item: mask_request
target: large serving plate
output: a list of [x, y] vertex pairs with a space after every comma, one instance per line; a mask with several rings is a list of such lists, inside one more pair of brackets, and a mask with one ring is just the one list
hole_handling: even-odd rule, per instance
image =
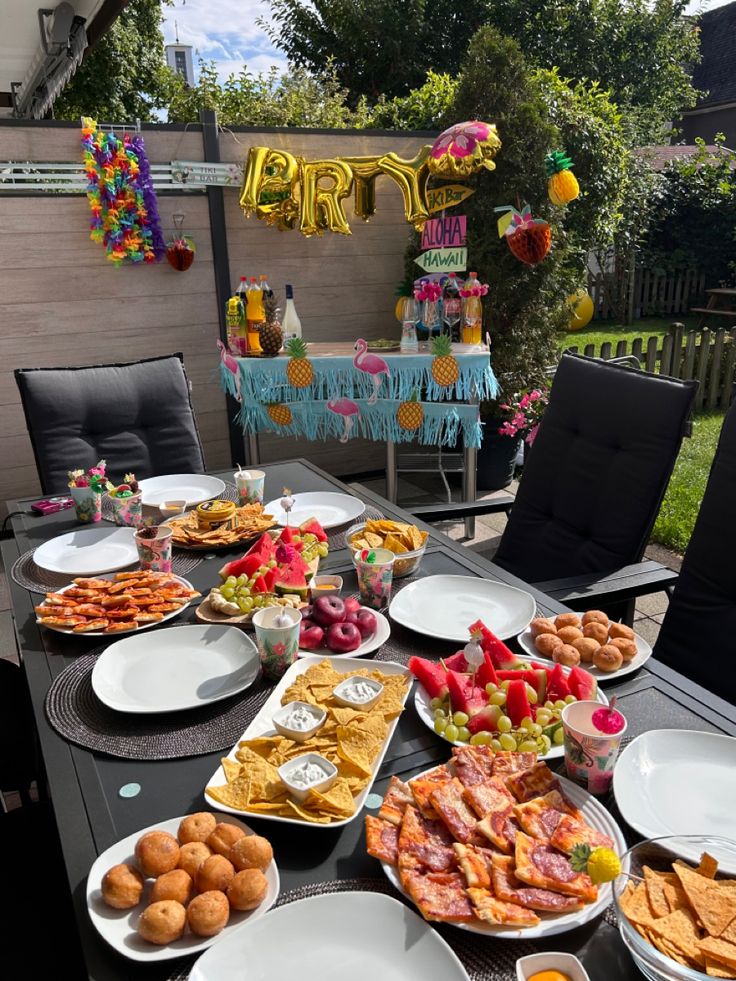
[[[613, 672], [604, 672], [591, 663], [581, 663], [581, 666], [600, 682], [613, 681], [639, 670], [652, 654], [652, 648], [641, 636], [635, 634], [635, 641], [637, 648], [637, 654], [628, 662], [624, 662], [621, 668]], [[519, 645], [533, 660], [549, 664], [555, 663], [550, 659], [539, 654], [535, 648], [531, 630], [527, 628], [519, 634], [517, 638]]]
[[389, 608], [389, 616], [398, 623], [414, 631], [437, 639], [465, 643], [469, 640], [469, 625], [480, 619], [499, 639], [508, 639], [525, 629], [536, 614], [536, 604], [532, 595], [522, 590], [495, 581], [474, 577], [450, 575], [434, 575], [417, 580], [405, 586], [394, 596]]
[[186, 507], [192, 507], [221, 495], [226, 485], [221, 479], [205, 474], [172, 474], [149, 478], [139, 481], [139, 487], [142, 492], [142, 503], [147, 506], [158, 507], [167, 501], [186, 501]]
[[256, 981], [281, 981], [296, 973], [300, 981], [383, 981], [406, 981], [411, 978], [426, 981], [468, 981], [468, 975], [454, 952], [431, 926], [398, 900], [377, 893], [352, 892], [311, 897], [278, 908], [247, 929], [239, 931], [215, 946], [198, 960], [189, 975], [190, 981]]
[[[308, 656], [299, 659], [287, 670], [259, 712], [244, 732], [228, 755], [229, 759], [236, 761], [235, 754], [241, 741], [276, 733], [272, 720], [273, 713], [281, 707], [281, 696], [297, 677], [307, 671], [312, 665], [320, 663], [325, 658], [316, 656]], [[360, 812], [373, 784], [399, 720], [398, 715], [389, 725], [383, 746], [373, 764], [372, 778], [355, 799], [355, 811], [350, 817], [327, 824], [309, 823], [299, 819], [259, 812], [252, 812], [252, 816], [265, 820], [291, 824], [316, 829], [331, 829], [345, 825], [360, 817]], [[227, 781], [221, 765], [207, 782], [204, 793], [205, 799], [210, 807], [240, 815], [251, 812], [231, 808], [211, 798], [206, 791], [206, 787], [212, 785], [224, 785]], [[376, 668], [385, 674], [410, 676], [408, 669], [395, 662], [376, 662]], [[366, 669], [366, 663], [358, 659], [343, 658], [339, 666], [342, 674]], [[404, 705], [411, 686], [406, 687]]]
[[288, 514], [283, 509], [279, 499], [268, 502], [264, 507], [264, 512], [273, 515], [278, 524], [282, 526], [290, 525], [297, 526], [314, 517], [324, 529], [336, 527], [353, 521], [365, 512], [365, 504], [357, 498], [350, 495], [333, 492], [319, 492], [293, 493], [294, 506]]
[[[188, 931], [178, 940], [164, 946], [157, 946], [142, 940], [137, 931], [137, 924], [140, 914], [148, 902], [153, 883], [152, 879], [146, 880], [141, 903], [133, 909], [120, 910], [109, 907], [102, 899], [101, 884], [105, 873], [117, 863], [136, 864], [134, 852], [137, 840], [148, 831], [161, 830], [176, 836], [180, 822], [186, 814], [142, 829], [111, 846], [98, 857], [91, 868], [87, 879], [86, 900], [91, 921], [102, 938], [117, 952], [132, 960], [144, 962], [164, 961], [197, 953], [225, 939], [243, 925], [257, 920], [272, 907], [278, 897], [280, 889], [279, 873], [275, 861], [271, 862], [265, 873], [268, 885], [266, 896], [260, 906], [251, 911], [231, 911], [229, 923], [218, 936], [206, 938], [197, 936]], [[248, 825], [229, 815], [218, 813], [216, 820], [236, 825], [249, 834], [255, 833]]]
[[[611, 883], [598, 886], [598, 898], [594, 903], [586, 904], [582, 909], [565, 914], [554, 914], [538, 913], [542, 922], [533, 927], [523, 928], [482, 923], [455, 923], [450, 925], [469, 932], [498, 938], [527, 940], [552, 936], [572, 930], [596, 918], [608, 907], [612, 900]], [[585, 790], [563, 777], [558, 776], [562, 792], [583, 814], [587, 824], [611, 838], [614, 843], [614, 850], [622, 856], [628, 848], [619, 826], [603, 805]], [[395, 888], [409, 898], [400, 883], [397, 868], [382, 861], [384, 873]]]
[[37, 566], [51, 572], [73, 577], [98, 575], [103, 573], [116, 571], [138, 563], [138, 555], [133, 528], [105, 526], [78, 530], [53, 538], [39, 546], [34, 553], [33, 560]]
[[151, 635], [133, 635], [110, 645], [95, 662], [91, 679], [93, 690], [100, 700], [114, 710], [131, 713], [154, 713], [178, 711], [195, 708], [224, 699], [248, 688], [260, 674], [260, 661], [256, 646], [244, 632], [234, 627], [199, 624], [161, 630]]
[[[314, 656], [339, 660], [362, 657], [379, 649], [390, 638], [390, 623], [384, 615], [375, 610], [369, 610], [377, 618], [377, 631], [370, 637], [364, 640], [359, 647], [352, 651], [342, 654], [332, 652], [329, 648], [325, 647], [309, 651], [298, 651], [299, 658]], [[365, 606], [360, 609], [369, 609]]]

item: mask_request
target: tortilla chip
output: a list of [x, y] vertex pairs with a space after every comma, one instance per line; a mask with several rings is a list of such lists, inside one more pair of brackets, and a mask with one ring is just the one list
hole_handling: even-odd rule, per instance
[[693, 915], [689, 910], [681, 909], [655, 921], [647, 927], [651, 933], [668, 941], [681, 952], [688, 959], [704, 966], [704, 958], [699, 948], [700, 938]]
[[643, 870], [647, 892], [647, 897], [654, 916], [658, 918], [667, 916], [671, 912], [672, 912], [664, 890], [666, 880], [662, 878], [662, 873], [659, 873], [644, 865]]
[[384, 542], [384, 547], [389, 550], [397, 554], [404, 553], [410, 550], [400, 539], [393, 535], [388, 535]]
[[716, 882], [705, 877], [689, 867], [676, 862], [673, 867], [682, 885], [690, 904], [706, 930], [711, 936], [716, 937], [727, 927], [736, 914], [736, 905], [732, 894], [725, 890], [721, 890]]
[[707, 853], [703, 853], [698, 867], [696, 870], [699, 874], [713, 880], [718, 870], [718, 861]]
[[712, 977], [730, 979], [736, 979], [736, 970], [719, 965], [717, 962], [706, 956], [705, 963], [706, 974]]
[[324, 792], [310, 791], [305, 803], [319, 812], [332, 815], [339, 819], [351, 816], [355, 811], [355, 802], [346, 781], [339, 778], [331, 788]]
[[728, 942], [736, 944], [736, 916], [727, 927], [720, 935], [720, 938]]
[[716, 962], [720, 965], [724, 965], [732, 969], [736, 969], [736, 945], [715, 937], [709, 937], [700, 941], [699, 948], [703, 955]]
[[646, 883], [642, 882], [635, 886], [630, 882], [619, 898], [619, 904], [626, 917], [633, 923], [649, 928], [655, 921], [654, 913], [648, 899]]

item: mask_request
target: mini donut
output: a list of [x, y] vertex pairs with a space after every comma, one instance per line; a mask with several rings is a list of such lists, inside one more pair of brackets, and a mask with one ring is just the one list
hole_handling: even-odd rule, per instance
[[185, 844], [191, 842], [205, 842], [209, 836], [215, 830], [217, 823], [215, 816], [210, 812], [199, 812], [188, 816], [183, 819], [179, 826], [177, 837], [181, 844]]
[[253, 834], [245, 836], [237, 841], [232, 847], [229, 854], [229, 859], [237, 871], [248, 869], [258, 869], [263, 873], [273, 859], [273, 850], [268, 840], [261, 836]]
[[199, 936], [207, 937], [217, 935], [228, 923], [230, 912], [230, 905], [224, 892], [216, 890], [208, 890], [195, 897], [191, 902], [186, 912], [186, 917], [192, 932]]
[[185, 907], [191, 898], [193, 891], [193, 881], [191, 876], [184, 870], [177, 868], [158, 877], [153, 885], [150, 899], [151, 903], [160, 901], [173, 900]]
[[635, 637], [634, 630], [625, 624], [617, 623], [611, 623], [609, 630], [610, 639], [621, 638], [634, 641]]
[[231, 862], [222, 855], [215, 854], [206, 859], [197, 871], [196, 884], [198, 891], [202, 893], [213, 890], [225, 891], [234, 877], [235, 870]]
[[581, 660], [581, 655], [575, 647], [569, 644], [564, 644], [554, 649], [552, 657], [554, 661], [568, 667], [573, 667], [578, 665]]
[[626, 639], [622, 637], [615, 637], [608, 643], [616, 648], [620, 651], [625, 662], [632, 660], [637, 655], [637, 646], [635, 641]]
[[557, 636], [567, 645], [571, 645], [574, 641], [583, 638], [583, 632], [579, 627], [571, 626], [564, 626], [558, 630]]
[[623, 661], [623, 657], [619, 649], [610, 644], [599, 647], [593, 656], [593, 664], [602, 671], [607, 672], [617, 671], [622, 665]]
[[185, 909], [180, 903], [170, 900], [154, 902], [146, 908], [141, 915], [138, 922], [138, 932], [145, 940], [158, 945], [168, 944], [180, 938], [183, 934], [187, 918]]
[[237, 910], [250, 910], [258, 907], [265, 897], [267, 889], [267, 881], [261, 870], [254, 868], [238, 871], [227, 889], [227, 897], [232, 907]]
[[135, 857], [144, 875], [150, 877], [156, 877], [175, 868], [179, 860], [180, 849], [177, 840], [169, 833], [162, 831], [152, 831], [143, 835], [135, 845]]
[[203, 862], [213, 854], [210, 848], [203, 842], [189, 842], [181, 846], [178, 867], [188, 873], [191, 878], [196, 881], [197, 873]]
[[599, 623], [605, 626], [609, 626], [609, 618], [605, 612], [598, 610], [590, 610], [583, 614], [582, 621], [583, 627], [589, 623]]
[[584, 625], [583, 630], [583, 634], [585, 638], [593, 639], [601, 645], [605, 644], [608, 638], [608, 626], [598, 622], [591, 622]]
[[571, 612], [558, 615], [555, 617], [554, 622], [558, 630], [563, 627], [571, 626], [579, 628], [581, 623], [579, 615]]
[[530, 622], [529, 628], [534, 638], [544, 633], [557, 634], [557, 628], [552, 620], [545, 618], [536, 618]]
[[534, 644], [537, 650], [543, 657], [551, 658], [555, 649], [564, 643], [556, 634], [542, 634], [535, 638]]
[[107, 871], [102, 880], [101, 887], [102, 897], [107, 905], [117, 909], [130, 909], [137, 905], [140, 901], [144, 886], [144, 878], [134, 866], [122, 863], [114, 866]]
[[592, 663], [594, 655], [601, 645], [594, 639], [590, 637], [583, 637], [574, 641], [572, 645], [579, 653], [581, 662], [586, 663]]
[[215, 827], [208, 837], [206, 842], [213, 852], [223, 856], [227, 856], [232, 846], [237, 840], [246, 834], [240, 827], [230, 823], [220, 822]]

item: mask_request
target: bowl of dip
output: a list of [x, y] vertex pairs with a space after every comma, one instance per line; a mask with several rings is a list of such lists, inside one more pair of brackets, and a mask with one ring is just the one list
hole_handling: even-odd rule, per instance
[[518, 959], [516, 963], [516, 969], [517, 981], [589, 981], [589, 977], [580, 960], [570, 953], [549, 951], [525, 956]]
[[280, 766], [277, 771], [282, 782], [287, 788], [292, 797], [299, 801], [304, 801], [311, 790], [322, 792], [328, 790], [336, 781], [338, 772], [333, 763], [316, 753], [307, 753], [294, 758]]
[[313, 601], [319, 596], [334, 595], [338, 595], [342, 589], [343, 585], [343, 578], [338, 575], [319, 575], [313, 577], [310, 582], [310, 590]]
[[352, 708], [367, 709], [373, 706], [382, 694], [384, 686], [380, 683], [370, 678], [357, 675], [346, 679], [333, 689], [333, 696], [340, 705]]
[[279, 733], [296, 742], [301, 743], [313, 736], [324, 723], [326, 718], [326, 711], [308, 703], [297, 701], [287, 703], [275, 712], [272, 718], [274, 726]]

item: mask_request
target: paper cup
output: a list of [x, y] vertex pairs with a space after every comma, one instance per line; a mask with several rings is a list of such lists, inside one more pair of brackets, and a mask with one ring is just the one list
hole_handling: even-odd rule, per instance
[[[279, 680], [290, 666], [296, 661], [299, 647], [299, 636], [302, 617], [300, 610], [289, 607], [275, 606], [258, 609], [252, 620], [255, 629], [256, 641], [264, 676], [273, 681]], [[274, 621], [283, 615], [290, 620], [289, 626], [275, 626]]]
[[263, 504], [265, 473], [260, 470], [245, 470], [236, 472], [234, 475], [235, 482], [238, 490], [239, 500], [241, 506], [248, 504], [258, 503]]
[[[394, 561], [396, 557], [394, 553], [383, 548], [354, 552], [352, 557], [355, 567], [361, 602], [364, 606], [379, 610], [387, 606], [391, 597]], [[367, 561], [371, 556], [374, 561]], [[363, 555], [368, 555], [364, 560]]]
[[96, 492], [90, 487], [70, 487], [69, 490], [75, 506], [77, 520], [82, 523], [99, 522], [101, 519], [101, 507], [102, 495]]
[[114, 522], [119, 526], [138, 527], [142, 522], [142, 492], [126, 497], [121, 497], [108, 495], [112, 508]]
[[561, 715], [564, 734], [565, 762], [568, 776], [593, 794], [599, 796], [607, 794], [611, 787], [614, 766], [627, 725], [625, 719], [618, 709], [611, 710], [624, 721], [622, 728], [615, 734], [602, 733], [592, 722], [594, 712], [607, 708], [597, 701], [578, 701], [566, 706]]
[[168, 573], [172, 572], [172, 528], [165, 526], [160, 526], [155, 529], [156, 537], [147, 537], [151, 529], [146, 528], [136, 531], [135, 538], [139, 559], [139, 563], [142, 570]]

